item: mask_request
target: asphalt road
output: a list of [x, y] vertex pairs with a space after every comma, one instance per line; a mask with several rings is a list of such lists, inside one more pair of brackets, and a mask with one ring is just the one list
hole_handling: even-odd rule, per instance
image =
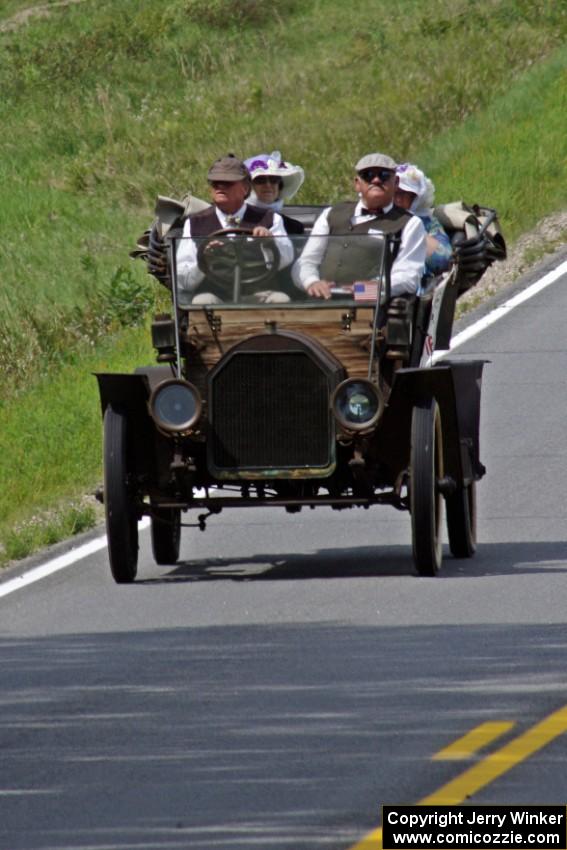
[[[212, 518], [207, 533], [185, 529], [180, 563], [173, 569], [153, 565], [144, 531], [139, 579], [132, 587], [114, 585], [104, 551], [0, 600], [0, 850], [139, 850], [145, 848], [327, 850], [380, 846], [379, 836], [362, 843], [363, 836], [378, 827], [382, 803], [446, 802], [461, 795], [470, 803], [539, 804], [566, 802], [567, 702], [567, 509], [564, 490], [567, 479], [567, 278], [557, 282], [458, 349], [454, 356], [488, 358], [483, 385], [481, 457], [489, 472], [479, 487], [479, 551], [472, 561], [454, 561], [447, 550], [442, 571], [436, 579], [417, 578], [412, 567], [409, 517], [390, 508], [336, 512], [326, 508], [290, 515], [278, 510], [233, 510]], [[450, 759], [433, 756], [474, 729], [483, 741]]]

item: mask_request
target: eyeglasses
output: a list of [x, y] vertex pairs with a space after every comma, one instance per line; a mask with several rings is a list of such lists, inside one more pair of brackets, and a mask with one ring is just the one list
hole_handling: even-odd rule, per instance
[[386, 169], [376, 168], [368, 168], [358, 172], [360, 178], [367, 183], [371, 183], [377, 177], [381, 183], [387, 183], [394, 175], [394, 171]]
[[265, 183], [279, 184], [281, 179], [280, 177], [276, 176], [271, 176], [265, 175], [263, 176], [253, 177], [253, 183], [258, 184], [267, 184]]

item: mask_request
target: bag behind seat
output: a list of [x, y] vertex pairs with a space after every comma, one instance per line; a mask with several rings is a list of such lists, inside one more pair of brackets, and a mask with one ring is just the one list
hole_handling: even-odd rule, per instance
[[463, 233], [466, 239], [474, 238], [489, 221], [484, 233], [489, 243], [488, 249], [489, 255], [493, 253], [492, 260], [505, 260], [507, 254], [506, 245], [499, 221], [495, 210], [478, 204], [467, 205], [462, 200], [440, 205], [435, 208], [434, 213], [452, 240], [457, 233]]
[[488, 267], [496, 260], [505, 260], [507, 255], [506, 245], [497, 216], [496, 210], [476, 204], [468, 205], [462, 201], [436, 206], [435, 213], [451, 239], [457, 266], [457, 287], [460, 295], [478, 282]]

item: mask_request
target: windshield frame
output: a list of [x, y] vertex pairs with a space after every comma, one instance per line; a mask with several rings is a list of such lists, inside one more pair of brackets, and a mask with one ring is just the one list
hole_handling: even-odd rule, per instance
[[[369, 233], [319, 234], [254, 236], [250, 233], [216, 232], [208, 236], [183, 236], [178, 230], [167, 235], [170, 261], [173, 305], [176, 312], [180, 310], [189, 312], [203, 308], [229, 310], [257, 309], [302, 310], [367, 307], [376, 305], [375, 295], [369, 294], [376, 291], [380, 303], [388, 299], [390, 289], [391, 241], [388, 235], [378, 231]], [[270, 243], [282, 246], [281, 257], [285, 248], [288, 253], [291, 245], [293, 259], [270, 275], [277, 277], [283, 273], [290, 279], [286, 291], [291, 300], [255, 300], [256, 296], [244, 295], [241, 300], [236, 301], [223, 298], [219, 301], [193, 303], [187, 300], [187, 295], [200, 287], [200, 282], [191, 290], [186, 287], [180, 287], [179, 246], [184, 242], [191, 243], [190, 251], [195, 255], [194, 268], [202, 280], [206, 279], [196, 258], [200, 248], [216, 237], [225, 245], [230, 241], [234, 250], [256, 246], [262, 251], [262, 241], [266, 240], [264, 256]], [[306, 249], [316, 245], [319, 240], [327, 246], [332, 245], [337, 250], [354, 246], [372, 245], [372, 253], [379, 246], [371, 278], [353, 275], [352, 283], [357, 283], [357, 295], [347, 289], [353, 285], [347, 282], [333, 286], [333, 295], [330, 299], [309, 297], [297, 281]], [[268, 291], [279, 290], [278, 281], [273, 286], [269, 275], [265, 286]], [[344, 298], [339, 289], [346, 287]], [[225, 264], [229, 274], [230, 264], [227, 260]], [[297, 300], [292, 299], [297, 289]], [[225, 281], [224, 286], [231, 286]], [[237, 267], [235, 262], [235, 276]]]

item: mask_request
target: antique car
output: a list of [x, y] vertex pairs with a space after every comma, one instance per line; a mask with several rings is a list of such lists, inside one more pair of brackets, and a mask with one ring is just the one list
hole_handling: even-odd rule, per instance
[[[373, 240], [375, 292], [365, 283], [334, 288], [331, 300], [309, 299], [295, 280], [312, 225], [322, 207], [298, 206], [285, 210], [305, 225], [304, 236], [256, 237], [238, 227], [191, 241], [203, 288], [216, 295], [197, 299], [180, 288], [176, 260], [183, 237], [177, 225], [164, 232], [168, 252], [171, 311], [155, 316], [151, 329], [158, 365], [137, 368], [132, 374], [97, 374], [104, 424], [104, 484], [101, 500], [105, 503], [110, 568], [116, 583], [133, 582], [137, 572], [139, 519], [150, 517], [153, 555], [157, 565], [173, 565], [179, 558], [181, 532], [187, 512], [198, 511], [197, 523], [204, 531], [209, 516], [234, 508], [278, 508], [294, 513], [305, 507], [364, 508], [386, 505], [409, 513], [414, 562], [418, 575], [434, 576], [442, 560], [442, 510], [444, 502], [450, 550], [455, 558], [470, 558], [476, 550], [476, 483], [486, 472], [478, 456], [482, 361], [437, 359], [435, 353], [449, 348], [457, 297], [471, 282], [456, 263], [450, 271], [429, 281], [415, 298], [390, 298], [390, 269], [394, 237], [379, 233], [326, 237], [328, 248], [336, 238], [355, 255]], [[494, 226], [495, 213], [477, 209], [476, 230], [481, 236]], [[464, 241], [466, 229], [457, 222], [454, 233]], [[265, 296], [275, 292], [286, 297], [273, 301]], [[292, 262], [281, 263], [292, 247]], [[474, 281], [486, 266], [473, 269]]]

